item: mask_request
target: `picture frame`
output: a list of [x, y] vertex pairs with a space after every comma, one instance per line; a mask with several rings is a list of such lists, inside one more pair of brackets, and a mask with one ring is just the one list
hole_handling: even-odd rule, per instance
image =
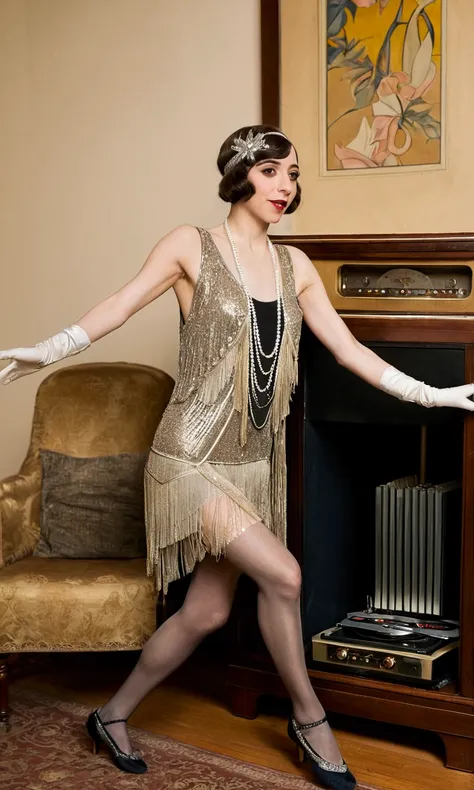
[[[437, 119], [441, 126], [440, 153], [436, 161], [408, 163], [403, 166], [335, 169], [328, 162], [328, 149], [335, 141], [325, 139], [325, 95], [321, 87], [324, 75], [322, 37], [325, 0], [261, 0], [261, 94], [262, 122], [281, 128], [294, 143], [300, 161], [303, 198], [298, 211], [281, 221], [277, 233], [302, 234], [327, 233], [334, 234], [447, 233], [472, 231], [471, 213], [468, 206], [474, 197], [474, 174], [469, 164], [470, 138], [469, 130], [474, 123], [474, 109], [467, 100], [466, 83], [469, 71], [469, 42], [474, 21], [474, 4], [468, 0], [458, 0], [457, 4], [448, 8], [446, 0], [431, 0], [442, 3], [443, 34], [442, 49], [443, 69], [439, 77], [441, 101]], [[338, 142], [345, 146], [355, 138], [343, 129]], [[392, 15], [394, 0], [381, 0], [387, 4], [382, 13]], [[400, 131], [396, 145], [402, 145], [404, 132]], [[420, 33], [425, 37], [424, 21], [420, 26]], [[365, 3], [374, 4], [380, 0], [360, 0]], [[336, 0], [354, 4], [357, 0]]]

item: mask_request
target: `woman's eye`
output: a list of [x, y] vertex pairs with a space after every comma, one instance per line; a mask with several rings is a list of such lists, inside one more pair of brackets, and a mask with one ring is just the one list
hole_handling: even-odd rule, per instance
[[300, 175], [299, 172], [295, 171], [291, 173], [290, 172], [290, 176], [294, 182], [295, 181], [296, 181]]
[[267, 175], [275, 173], [275, 172], [274, 168], [265, 168], [262, 172]]

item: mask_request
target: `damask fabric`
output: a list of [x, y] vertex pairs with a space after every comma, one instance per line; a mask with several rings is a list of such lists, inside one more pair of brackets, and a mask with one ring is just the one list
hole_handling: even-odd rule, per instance
[[0, 576], [0, 652], [84, 651], [132, 650], [141, 648], [156, 628], [156, 603], [153, 593], [154, 582], [145, 573], [145, 559], [119, 560], [103, 560], [35, 558], [31, 556], [2, 568]]
[[41, 472], [39, 463], [35, 466], [31, 465], [25, 472], [10, 476], [0, 482], [0, 568], [10, 563], [15, 562], [31, 553], [36, 545], [39, 537], [39, 518], [41, 494], [40, 488], [41, 482]]
[[147, 529], [147, 573], [155, 577], [156, 588], [166, 594], [170, 582], [190, 572], [207, 552], [217, 557], [224, 555], [227, 544], [252, 523], [262, 520], [282, 542], [286, 542], [286, 504], [285, 419], [297, 380], [297, 358], [302, 316], [295, 291], [292, 263], [288, 250], [277, 244], [284, 308], [284, 329], [281, 342], [274, 397], [268, 421], [262, 429], [255, 428], [248, 414], [249, 349], [250, 320], [245, 292], [224, 261], [210, 233], [199, 228], [202, 248], [201, 265], [191, 309], [186, 322], [181, 321], [178, 377], [169, 403], [159, 424], [145, 468], [145, 513]]

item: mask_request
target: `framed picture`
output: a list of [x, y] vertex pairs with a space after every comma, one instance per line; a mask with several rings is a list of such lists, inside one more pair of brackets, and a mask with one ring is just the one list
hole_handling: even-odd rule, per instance
[[323, 108], [321, 113], [323, 152], [321, 163], [323, 174], [361, 170], [371, 175], [383, 168], [435, 168], [445, 168], [445, 82], [446, 0], [332, 0], [323, 0], [320, 4], [320, 35], [325, 37], [320, 46]]
[[262, 121], [281, 127], [295, 143], [301, 164], [303, 197], [302, 205], [285, 226], [285, 232], [316, 233], [315, 217], [324, 223], [325, 232], [337, 233], [344, 217], [344, 233], [471, 231], [472, 223], [467, 204], [474, 200], [474, 166], [467, 162], [471, 144], [468, 130], [474, 125], [474, 110], [466, 92], [470, 71], [470, 53], [474, 16], [473, 0], [458, 0], [448, 8], [447, 0], [261, 0], [262, 88]]

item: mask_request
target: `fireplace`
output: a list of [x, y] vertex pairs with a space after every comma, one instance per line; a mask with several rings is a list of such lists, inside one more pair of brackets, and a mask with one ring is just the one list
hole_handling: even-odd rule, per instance
[[[302, 555], [303, 585], [303, 626], [306, 639], [343, 619], [347, 612], [366, 608], [367, 596], [375, 600], [376, 580], [376, 488], [382, 484], [411, 474], [426, 483], [440, 483], [462, 478], [464, 413], [453, 409], [427, 409], [400, 401], [374, 388], [337, 364], [332, 355], [306, 330], [302, 339], [301, 353], [305, 360], [302, 388], [304, 407], [303, 450], [304, 477]], [[384, 360], [410, 375], [436, 386], [455, 386], [464, 383], [464, 348], [455, 345], [367, 343]], [[443, 617], [459, 617], [459, 555], [449, 563], [450, 574], [444, 579], [447, 601]], [[456, 523], [451, 523], [449, 547], [459, 547], [461, 512]], [[383, 601], [385, 610], [406, 611], [394, 601]], [[389, 560], [395, 560], [395, 546]]]

